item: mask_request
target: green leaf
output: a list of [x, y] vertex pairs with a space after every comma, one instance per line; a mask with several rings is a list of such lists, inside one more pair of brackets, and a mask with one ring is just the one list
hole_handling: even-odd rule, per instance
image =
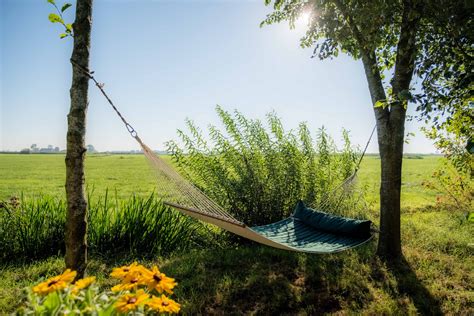
[[387, 102], [384, 98], [384, 100], [380, 100], [376, 101], [375, 106], [374, 104], [374, 108], [378, 108], [380, 107], [385, 108], [387, 106]]
[[57, 291], [55, 292], [49, 293], [43, 303], [43, 306], [48, 310], [49, 314], [54, 314], [60, 309], [61, 305], [61, 300]]
[[50, 22], [55, 23], [63, 23], [63, 21], [61, 17], [56, 14], [52, 13], [50, 14], [49, 14], [48, 18]]
[[66, 29], [70, 32], [72, 32], [73, 31], [72, 24], [66, 24]]
[[50, 3], [54, 5], [55, 4], [55, 0], [47, 0], [48, 3]]
[[468, 220], [467, 218], [468, 222], [474, 222], [474, 212], [470, 212], [468, 215]]
[[68, 8], [72, 6], [72, 4], [68, 3], [66, 3], [62, 6], [61, 11], [62, 12], [63, 12], [68, 9]]
[[65, 33], [61, 33], [63, 34], [60, 34], [60, 38], [62, 39], [68, 36], [69, 35]]

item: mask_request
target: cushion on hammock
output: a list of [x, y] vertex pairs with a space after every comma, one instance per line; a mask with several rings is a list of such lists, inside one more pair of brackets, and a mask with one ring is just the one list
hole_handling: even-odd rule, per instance
[[310, 226], [314, 227], [315, 229], [335, 234], [339, 234], [356, 237], [367, 237], [371, 235], [370, 229], [371, 225], [371, 220], [359, 220], [337, 216], [328, 214], [324, 212], [314, 210], [305, 206], [304, 202], [300, 201], [296, 205], [293, 217]]

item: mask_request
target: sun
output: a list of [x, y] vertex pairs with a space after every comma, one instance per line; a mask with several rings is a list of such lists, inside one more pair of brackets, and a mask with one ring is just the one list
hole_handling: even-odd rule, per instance
[[302, 12], [301, 13], [295, 22], [295, 26], [299, 28], [302, 27], [308, 27], [309, 23], [311, 19], [311, 11], [307, 10]]

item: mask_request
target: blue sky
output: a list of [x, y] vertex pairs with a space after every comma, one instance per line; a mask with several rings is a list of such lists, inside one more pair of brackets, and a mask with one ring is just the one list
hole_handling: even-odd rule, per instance
[[[263, 1], [148, 1], [94, 0], [91, 67], [114, 101], [149, 146], [161, 150], [165, 141], [176, 138], [176, 128], [183, 128], [185, 118], [190, 118], [203, 128], [210, 124], [219, 125], [215, 112], [216, 103], [229, 110], [237, 109], [249, 117], [264, 119], [267, 112], [274, 110], [281, 117], [287, 130], [294, 128], [302, 121], [306, 121], [314, 133], [323, 124], [338, 143], [342, 128], [350, 129], [353, 143], [363, 146], [375, 122], [361, 62], [344, 55], [326, 62], [310, 58], [312, 50], [299, 48], [299, 39], [304, 31], [304, 23], [291, 31], [287, 24], [259, 27], [259, 23], [272, 9], [264, 6]], [[53, 10], [45, 0], [0, 0], [0, 78], [1, 82], [0, 133], [1, 150], [18, 150], [34, 143], [41, 147], [50, 145], [65, 147], [71, 68], [69, 61], [72, 49], [72, 39], [58, 39], [62, 29], [56, 24], [51, 24], [46, 17]], [[139, 149], [95, 87], [91, 86], [88, 116], [87, 142], [100, 150], [120, 150]], [[436, 151], [429, 140], [424, 138], [417, 122], [407, 122], [407, 132], [417, 133], [405, 147], [406, 152], [428, 153]], [[66, 15], [66, 20], [73, 22], [74, 5]], [[369, 148], [369, 152], [378, 152], [377, 145], [374, 140]]]

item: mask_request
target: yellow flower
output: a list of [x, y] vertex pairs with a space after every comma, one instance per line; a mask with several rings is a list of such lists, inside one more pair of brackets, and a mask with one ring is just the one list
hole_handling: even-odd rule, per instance
[[163, 273], [159, 271], [158, 267], [154, 266], [151, 271], [147, 270], [143, 275], [143, 283], [147, 285], [149, 290], [156, 289], [160, 293], [166, 292], [172, 295], [173, 291], [172, 290], [177, 284], [173, 278], [168, 277]]
[[110, 289], [114, 292], [129, 290], [131, 290], [138, 287], [138, 285], [144, 284], [140, 281], [142, 280], [143, 272], [141, 269], [132, 269], [126, 274], [122, 280], [121, 284], [115, 286]]
[[136, 262], [135, 262], [128, 266], [124, 266], [116, 268], [113, 268], [113, 270], [111, 274], [110, 275], [115, 278], [120, 279], [124, 279], [130, 271], [135, 269], [138, 267], [138, 263]]
[[115, 305], [115, 307], [118, 311], [122, 313], [126, 313], [132, 310], [136, 310], [144, 301], [148, 299], [148, 294], [143, 290], [139, 290], [134, 294], [125, 294], [119, 298]]
[[175, 301], [167, 297], [164, 294], [159, 297], [154, 296], [148, 301], [146, 303], [150, 308], [160, 313], [175, 313], [177, 314], [180, 310], [180, 304], [179, 304]]
[[33, 292], [38, 294], [45, 295], [49, 293], [53, 292], [57, 290], [61, 290], [67, 287], [67, 285], [73, 281], [76, 275], [76, 272], [69, 269], [67, 269], [60, 275], [51, 278], [37, 285], [32, 288]]
[[74, 294], [76, 294], [82, 289], [86, 288], [96, 281], [96, 277], [92, 276], [93, 277], [88, 277], [78, 280], [74, 283], [74, 286], [71, 292]]
[[111, 274], [110, 275], [115, 278], [124, 280], [123, 279], [129, 274], [137, 271], [142, 273], [143, 272], [147, 270], [144, 266], [140, 265], [136, 262], [135, 262], [128, 266], [123, 266], [118, 268], [114, 268]]

